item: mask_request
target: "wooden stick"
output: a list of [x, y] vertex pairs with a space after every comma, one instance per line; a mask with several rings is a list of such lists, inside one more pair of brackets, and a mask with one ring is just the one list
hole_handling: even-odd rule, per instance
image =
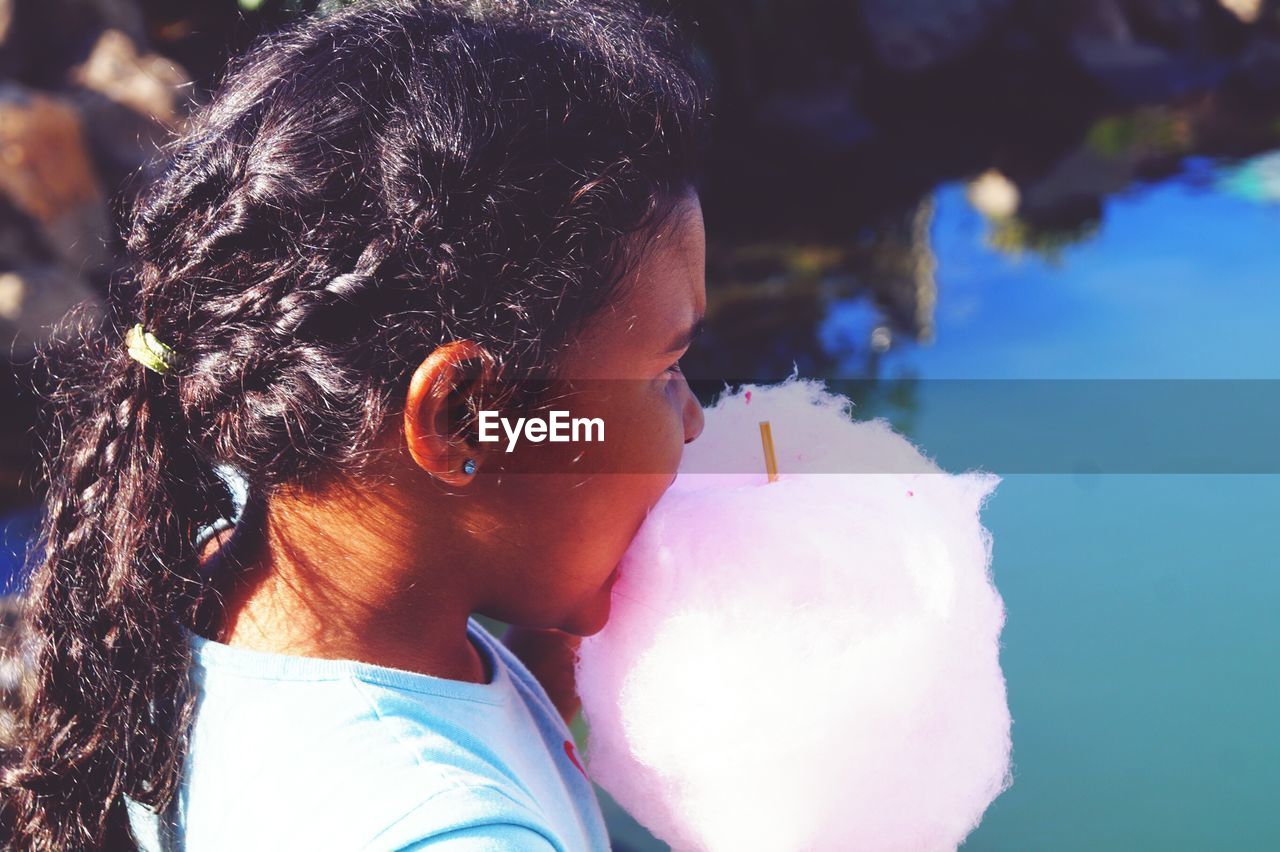
[[760, 421], [759, 425], [769, 484], [778, 480], [778, 471], [775, 451], [771, 428], [769, 421]]

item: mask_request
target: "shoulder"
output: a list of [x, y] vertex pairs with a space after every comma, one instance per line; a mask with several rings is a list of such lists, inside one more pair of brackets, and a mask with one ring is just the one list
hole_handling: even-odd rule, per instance
[[419, 801], [403, 799], [397, 807], [372, 809], [336, 796], [313, 799], [300, 808], [296, 797], [273, 801], [273, 806], [260, 811], [253, 806], [262, 801], [236, 797], [212, 822], [207, 812], [193, 821], [189, 812], [172, 824], [137, 802], [127, 801], [129, 822], [140, 849], [146, 852], [168, 852], [179, 849], [196, 852], [232, 849], [349, 849], [364, 852], [403, 852], [429, 849], [438, 852], [567, 852], [566, 846], [538, 814], [500, 787], [477, 778], [472, 782], [425, 794]]
[[[481, 744], [471, 745], [457, 721], [441, 718], [434, 724], [406, 711], [406, 704], [372, 691], [368, 714], [353, 700], [350, 713], [320, 712], [293, 732], [278, 728], [249, 736], [243, 748], [234, 748], [222, 739], [198, 743], [187, 793], [184, 832], [189, 850], [243, 848], [325, 848], [393, 850], [428, 842], [468, 843], [491, 834], [498, 839], [519, 835], [527, 841], [513, 846], [460, 846], [456, 849], [561, 849], [538, 805], [518, 781], [503, 773]], [[222, 752], [218, 758], [208, 758], [210, 747]], [[348, 689], [366, 691], [366, 685], [350, 684]]]
[[[264, 661], [219, 660], [204, 668], [183, 796], [182, 830], [188, 850], [239, 848], [327, 848], [392, 850], [428, 843], [451, 843], [441, 849], [561, 849], [536, 800], [496, 746], [509, 730], [508, 700], [478, 685], [457, 684], [394, 671], [321, 665], [318, 661], [271, 661], [278, 669], [268, 670]], [[513, 837], [522, 841], [500, 846]]]

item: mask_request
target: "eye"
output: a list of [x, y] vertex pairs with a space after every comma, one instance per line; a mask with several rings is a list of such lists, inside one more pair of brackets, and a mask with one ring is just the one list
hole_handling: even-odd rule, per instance
[[665, 372], [675, 375], [682, 373], [681, 365], [679, 360], [668, 367]]

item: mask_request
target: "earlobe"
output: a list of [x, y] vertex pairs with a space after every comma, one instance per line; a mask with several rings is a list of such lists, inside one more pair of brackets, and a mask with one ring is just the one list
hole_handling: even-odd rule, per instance
[[[492, 358], [485, 348], [471, 341], [454, 341], [435, 348], [419, 365], [410, 380], [404, 408], [404, 434], [408, 452], [417, 465], [438, 480], [454, 485], [463, 485], [472, 479], [480, 463], [480, 455], [477, 448], [469, 446], [451, 430], [451, 400], [469, 384], [473, 392], [489, 377]], [[477, 361], [483, 365], [480, 380], [464, 366]]]

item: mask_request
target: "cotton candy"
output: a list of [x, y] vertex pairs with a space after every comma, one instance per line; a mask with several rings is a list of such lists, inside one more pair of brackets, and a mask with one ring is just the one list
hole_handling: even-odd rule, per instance
[[[1005, 611], [990, 574], [992, 541], [978, 514], [1000, 478], [988, 473], [945, 474], [883, 420], [853, 421], [847, 399], [827, 393], [820, 383], [795, 379], [773, 386], [744, 386], [707, 409], [703, 435], [687, 447], [677, 480], [648, 516], [620, 565], [608, 625], [581, 645], [576, 673], [588, 729], [587, 771], [638, 821], [679, 852], [762, 850], [954, 850], [976, 826], [990, 803], [1010, 784], [1011, 721], [998, 656]], [[770, 420], [781, 476], [766, 482], [758, 421]]]

